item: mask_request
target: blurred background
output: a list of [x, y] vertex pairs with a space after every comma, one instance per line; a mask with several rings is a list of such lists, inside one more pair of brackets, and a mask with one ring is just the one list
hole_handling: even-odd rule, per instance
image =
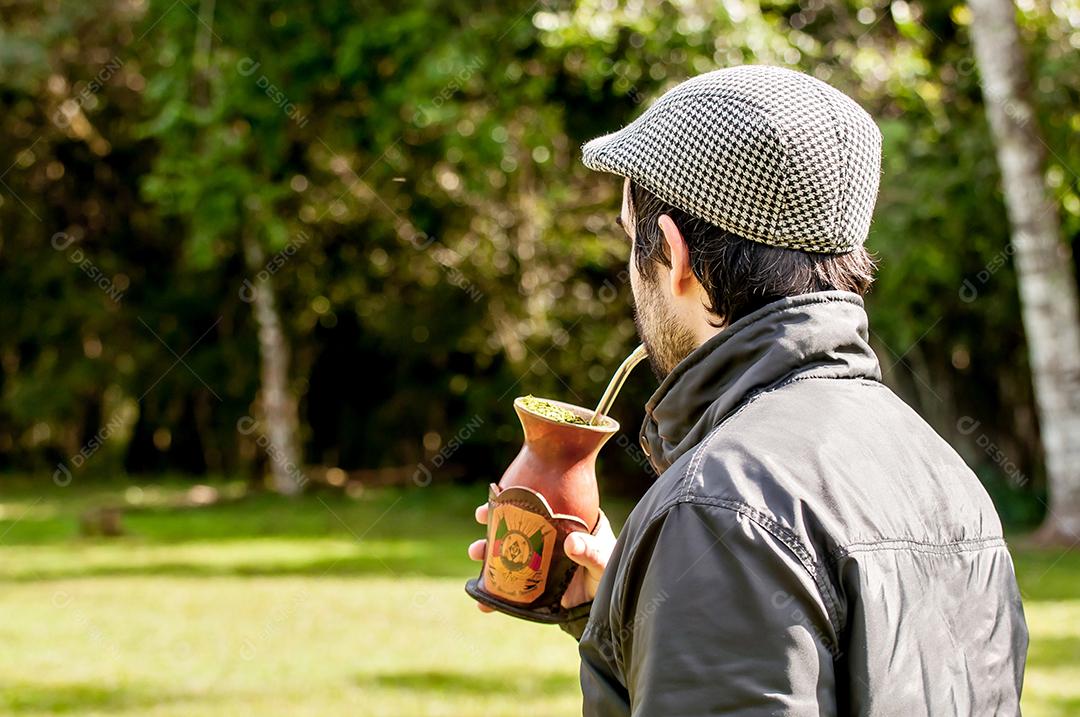
[[[885, 380], [967, 459], [995, 501], [1014, 549], [1033, 639], [1024, 698], [1028, 715], [1080, 713], [1080, 559], [1075, 542], [1032, 538], [1052, 504], [1002, 183], [972, 43], [974, 13], [964, 2], [928, 0], [467, 2], [462, 1], [235, 3], [195, 0], [0, 2], [0, 615], [0, 713], [9, 714], [517, 715], [578, 714], [576, 645], [557, 630], [478, 613], [461, 586], [476, 570], [463, 551], [480, 533], [471, 512], [521, 445], [511, 399], [527, 392], [592, 406], [617, 363], [636, 345], [626, 268], [629, 247], [615, 223], [622, 184], [579, 165], [581, 142], [624, 125], [670, 85], [697, 73], [746, 62], [786, 65], [812, 74], [850, 94], [876, 118], [884, 136], [883, 182], [868, 245], [882, 264], [867, 306]], [[1039, 142], [1045, 186], [1067, 244], [1079, 237], [1080, 2], [1020, 0], [1017, 11], [1033, 115], [1022, 123]], [[617, 525], [653, 478], [635, 435], [656, 380], [639, 368], [614, 408], [623, 429], [600, 459], [604, 506]]]

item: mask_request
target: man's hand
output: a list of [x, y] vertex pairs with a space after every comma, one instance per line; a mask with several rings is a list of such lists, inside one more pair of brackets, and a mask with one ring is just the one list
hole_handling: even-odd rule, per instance
[[[580, 566], [576, 571], [568, 587], [561, 600], [562, 607], [568, 609], [591, 601], [595, 596], [599, 582], [615, 544], [616, 538], [604, 513], [601, 511], [598, 525], [595, 536], [582, 532], [571, 533], [565, 540], [564, 549], [568, 556]], [[483, 561], [486, 549], [486, 539], [479, 539], [468, 546], [468, 555], [472, 560]], [[488, 504], [482, 504], [475, 509], [476, 521], [486, 526], [488, 515]], [[477, 602], [478, 608], [484, 612], [493, 612], [492, 608]]]

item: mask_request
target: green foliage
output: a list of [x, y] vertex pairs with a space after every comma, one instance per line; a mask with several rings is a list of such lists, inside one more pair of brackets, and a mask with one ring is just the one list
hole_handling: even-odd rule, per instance
[[[625, 267], [629, 249], [614, 224], [620, 182], [585, 171], [578, 159], [581, 142], [625, 124], [662, 90], [691, 74], [742, 62], [784, 63], [811, 72], [850, 93], [878, 119], [886, 141], [882, 190], [869, 243], [881, 260], [880, 278], [869, 300], [874, 340], [889, 381], [993, 482], [1018, 466], [1017, 501], [1040, 495], [1038, 441], [1005, 217], [966, 27], [971, 15], [963, 5], [937, 2], [669, 2], [656, 4], [439, 2], [352, 3], [183, 3], [155, 0], [140, 5], [96, 7], [74, 2], [4, 5], [0, 64], [1, 141], [9, 164], [0, 209], [0, 466], [47, 469], [78, 454], [119, 414], [126, 416], [81, 471], [248, 469], [259, 452], [235, 422], [251, 412], [259, 375], [256, 330], [242, 289], [254, 276], [243, 247], [252, 242], [266, 255], [292, 349], [292, 387], [299, 398], [307, 462], [356, 469], [412, 466], [436, 460], [484, 482], [495, 477], [515, 450], [519, 432], [509, 402], [526, 392], [592, 406], [617, 363], [635, 344]], [[1029, 4], [1021, 16], [1048, 153], [1048, 180], [1060, 203], [1069, 240], [1080, 234], [1080, 199], [1075, 182], [1077, 113], [1077, 28], [1059, 5]], [[615, 409], [630, 445], [652, 382], [643, 371], [631, 381]], [[633, 449], [607, 451], [604, 470], [631, 492], [646, 482]], [[123, 297], [116, 301], [70, 256], [76, 248]], [[455, 437], [477, 416], [484, 422], [451, 452]], [[60, 231], [74, 239], [62, 252], [50, 239]], [[974, 434], [957, 428], [965, 416], [979, 422]]]

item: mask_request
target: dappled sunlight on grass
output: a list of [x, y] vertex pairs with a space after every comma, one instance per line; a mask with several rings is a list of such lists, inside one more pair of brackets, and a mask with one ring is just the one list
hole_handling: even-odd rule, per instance
[[314, 581], [303, 578], [182, 578], [169, 576], [63, 581], [11, 585], [0, 594], [0, 610], [7, 616], [0, 670], [8, 681], [0, 686], [0, 713], [6, 714], [275, 715], [316, 714], [415, 715], [520, 715], [520, 698], [530, 699], [530, 715], [566, 715], [579, 711], [575, 644], [557, 629], [479, 613], [456, 578], [330, 578]]
[[[242, 484], [215, 485], [219, 500], [198, 508], [185, 502], [191, 483], [170, 482], [132, 492], [132, 484], [35, 492], [32, 484], [5, 486], [0, 537], [0, 715], [148, 715], [152, 717], [207, 717], [225, 714], [295, 715], [360, 714], [382, 717], [482, 714], [488, 717], [518, 716], [527, 702], [529, 717], [580, 713], [576, 644], [558, 629], [478, 612], [462, 585], [477, 569], [463, 551], [482, 532], [472, 519], [472, 508], [485, 497], [483, 487], [430, 486], [366, 491], [357, 499], [324, 490], [293, 500], [242, 490]], [[1033, 548], [1019, 541], [1014, 549], [1032, 640], [1024, 699], [1026, 716], [1059, 717], [1080, 713], [1080, 554]], [[123, 535], [112, 538], [80, 536], [79, 521], [84, 510], [121, 506]], [[618, 527], [631, 505], [609, 500], [604, 508]]]
[[[1025, 714], [1048, 715], [1064, 717], [1080, 714], [1080, 598], [1066, 601], [1041, 601], [1032, 599], [1026, 600], [1025, 607], [1031, 639], [1025, 683], [1023, 705]], [[1080, 592], [1080, 574], [1072, 573], [1073, 592]]]
[[[108, 491], [97, 490], [92, 500], [72, 489], [58, 489], [47, 499], [38, 500], [39, 510], [0, 523], [0, 579], [31, 580], [119, 575], [302, 575], [363, 574], [448, 576], [469, 574], [474, 570], [464, 553], [464, 546], [483, 532], [472, 519], [473, 491], [442, 487], [371, 491], [357, 500], [329, 492], [289, 500], [263, 493], [240, 495], [202, 508], [177, 503], [186, 493], [180, 486], [155, 489], [163, 498], [150, 507], [126, 505], [122, 498], [132, 490], [122, 485]], [[109, 538], [80, 536], [79, 523], [83, 512], [104, 506], [121, 506], [122, 536]], [[16, 500], [6, 504], [15, 505], [28, 501]]]
[[351, 538], [321, 538], [299, 539], [255, 538], [236, 540], [200, 541], [163, 545], [124, 541], [82, 542], [64, 546], [28, 546], [0, 549], [0, 578], [25, 581], [32, 580], [119, 575], [266, 575], [391, 574], [457, 575], [462, 573], [462, 559], [447, 564], [442, 550], [428, 542], [403, 540], [355, 540]]
[[130, 685], [114, 687], [88, 683], [78, 683], [51, 680], [47, 681], [0, 684], [0, 705], [4, 706], [6, 714], [19, 715], [60, 714], [84, 714], [99, 710], [110, 713], [119, 713], [141, 711], [152, 705], [161, 705], [172, 701], [169, 695], [158, 689], [149, 689]]
[[510, 692], [522, 697], [538, 697], [557, 692], [570, 692], [578, 686], [577, 675], [564, 672], [543, 674], [530, 671], [515, 675], [501, 671], [492, 675], [478, 675], [473, 672], [440, 670], [417, 671], [413, 670], [388, 674], [364, 675], [357, 680], [361, 686], [387, 687], [393, 689], [425, 692], [485, 695], [500, 692]]
[[[268, 494], [237, 495], [201, 508], [181, 504], [186, 485], [159, 487], [152, 502], [124, 503], [130, 486], [121, 485], [87, 494], [75, 489], [49, 491], [32, 514], [17, 508], [35, 503], [32, 487], [6, 491], [4, 504], [17, 512], [0, 523], [0, 583], [0, 612], [6, 616], [0, 628], [0, 714], [203, 716], [227, 714], [295, 715], [517, 715], [522, 696], [530, 699], [530, 715], [566, 715], [579, 711], [576, 645], [557, 629], [479, 613], [462, 584], [477, 571], [463, 548], [482, 533], [471, 515], [484, 490], [437, 487], [371, 491], [354, 500], [328, 491], [288, 501]], [[78, 525], [83, 510], [122, 505], [122, 537], [81, 537]]]
[[1010, 550], [1014, 557], [1018, 581], [1020, 585], [1025, 604], [1034, 600], [1061, 600], [1080, 599], [1080, 545], [1070, 550], [1059, 548], [1034, 548], [1021, 541], [1019, 544], [1010, 544]]
[[[120, 510], [125, 537], [160, 543], [264, 536], [301, 538], [338, 535], [360, 538], [375, 525], [382, 536], [404, 536], [417, 530], [428, 531], [428, 538], [450, 533], [459, 534], [477, 528], [471, 519], [473, 507], [487, 498], [483, 488], [463, 489], [450, 486], [413, 487], [364, 491], [358, 498], [349, 498], [339, 491], [323, 490], [290, 501], [264, 492], [244, 493], [231, 484], [219, 491], [220, 500], [205, 506], [192, 505], [184, 500], [194, 484], [166, 484], [163, 488], [120, 483], [108, 489], [98, 487], [86, 494], [74, 488], [59, 488], [50, 484], [40, 491], [27, 482], [11, 484], [4, 477], [0, 532], [3, 545], [54, 543], [77, 538], [80, 516], [95, 508], [109, 507]], [[156, 500], [130, 503], [127, 499], [134, 487], [143, 495], [157, 495]]]

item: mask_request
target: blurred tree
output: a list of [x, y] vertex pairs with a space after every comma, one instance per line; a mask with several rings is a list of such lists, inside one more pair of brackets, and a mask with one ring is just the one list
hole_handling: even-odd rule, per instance
[[[106, 5], [76, 1], [0, 2], [0, 226], [0, 468], [51, 471], [93, 444], [101, 447], [75, 475], [89, 471], [271, 473], [267, 448], [281, 445], [264, 421], [264, 356], [288, 356], [272, 371], [296, 404], [301, 462], [409, 480], [421, 464], [438, 480], [496, 477], [519, 445], [510, 399], [529, 392], [591, 405], [616, 364], [635, 344], [626, 277], [627, 246], [615, 224], [620, 182], [580, 166], [579, 144], [631, 120], [653, 97], [689, 75], [747, 61], [780, 64], [807, 71], [851, 94], [877, 118], [885, 138], [882, 190], [869, 243], [883, 266], [867, 307], [886, 380], [966, 455], [1010, 520], [1032, 521], [1043, 489], [1039, 435], [998, 175], [969, 42], [970, 9], [954, 1], [674, 0], [658, 3], [461, 0], [374, 0], [359, 12], [349, 0], [240, 4], [157, 0]], [[1050, 147], [1046, 174], [1070, 242], [1080, 234], [1080, 199], [1066, 167], [1080, 162], [1078, 88], [1062, 79], [1080, 75], [1080, 21], [1058, 0], [1023, 5], [1019, 31], [1032, 59], [1034, 104]], [[624, 430], [602, 457], [601, 481], [634, 494], [650, 482], [634, 434], [654, 382], [639, 370], [614, 408]], [[260, 277], [269, 278], [282, 351], [267, 349], [253, 300]], [[237, 422], [256, 413], [263, 422], [257, 434]]]
[[1043, 539], [1073, 543], [1080, 539], [1080, 317], [1071, 249], [1059, 239], [1061, 227], [1057, 205], [1048, 194], [1044, 179], [1045, 142], [1041, 138], [1036, 114], [1031, 101], [1026, 66], [1012, 0], [971, 0], [973, 19], [971, 29], [983, 84], [986, 112], [994, 134], [1016, 254], [1024, 323], [1030, 352], [1049, 486], [1049, 508], [1041, 533]]
[[[144, 105], [151, 113], [145, 132], [161, 141], [153, 172], [144, 178], [143, 191], [166, 212], [190, 223], [186, 255], [195, 267], [203, 268], [241, 256], [249, 277], [241, 281], [238, 296], [252, 307], [260, 365], [257, 404], [259, 421], [240, 419], [239, 432], [253, 437], [265, 452], [274, 489], [287, 496], [299, 493], [306, 481], [301, 470], [298, 404], [292, 388], [289, 366], [291, 352], [278, 307], [274, 277], [303, 235], [289, 237], [286, 221], [275, 209], [282, 194], [281, 178], [275, 176], [285, 158], [259, 154], [258, 139], [247, 131], [247, 123], [234, 118], [236, 103], [242, 95], [233, 91], [233, 80], [259, 82], [250, 78], [261, 63], [247, 57], [225, 72], [215, 54], [215, 45], [223, 40], [216, 30], [215, 1], [202, 0], [194, 17], [166, 9], [156, 18], [166, 29], [184, 27], [195, 31], [190, 44], [184, 47], [182, 32], [175, 33], [185, 51], [158, 69], [156, 90]], [[278, 120], [264, 123], [262, 135], [280, 146], [288, 132], [282, 121], [293, 121], [283, 106]], [[204, 181], [203, 173], [215, 175], [217, 180]]]

